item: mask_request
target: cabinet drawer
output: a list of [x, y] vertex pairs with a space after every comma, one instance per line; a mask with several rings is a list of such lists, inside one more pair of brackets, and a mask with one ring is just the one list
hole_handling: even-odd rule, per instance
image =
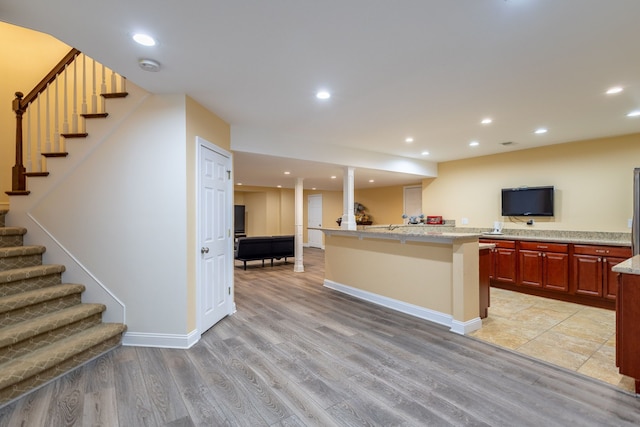
[[496, 248], [508, 248], [515, 249], [516, 244], [515, 241], [509, 240], [503, 240], [483, 239], [479, 239], [479, 242], [484, 243], [491, 243], [496, 245]]
[[601, 256], [608, 256], [624, 258], [630, 258], [632, 255], [631, 248], [627, 247], [609, 246], [585, 245], [573, 245], [574, 253], [579, 254]]
[[540, 251], [549, 252], [568, 253], [568, 244], [555, 243], [539, 242], [520, 241], [519, 245], [521, 249], [525, 250]]

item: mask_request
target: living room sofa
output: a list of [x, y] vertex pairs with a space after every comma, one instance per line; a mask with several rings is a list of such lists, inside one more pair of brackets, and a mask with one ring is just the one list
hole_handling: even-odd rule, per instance
[[235, 254], [235, 259], [243, 262], [243, 267], [245, 271], [247, 261], [257, 260], [261, 260], [264, 268], [264, 261], [269, 259], [272, 267], [274, 259], [280, 259], [284, 258], [284, 262], [287, 263], [287, 257], [294, 257], [294, 252], [295, 244], [293, 235], [284, 235], [282, 236], [266, 236], [242, 237], [237, 239]]

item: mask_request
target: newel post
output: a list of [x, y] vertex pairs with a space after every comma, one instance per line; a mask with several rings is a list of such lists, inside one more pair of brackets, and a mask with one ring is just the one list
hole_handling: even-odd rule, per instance
[[23, 148], [22, 125], [22, 117], [25, 110], [24, 106], [22, 104], [23, 93], [19, 92], [15, 92], [16, 97], [13, 101], [12, 107], [16, 115], [16, 145], [15, 149], [16, 153], [16, 157], [15, 164], [12, 170], [12, 191], [26, 191], [26, 170], [23, 164]]

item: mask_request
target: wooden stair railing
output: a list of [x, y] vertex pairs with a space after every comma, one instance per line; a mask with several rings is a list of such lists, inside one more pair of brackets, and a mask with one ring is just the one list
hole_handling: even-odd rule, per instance
[[[105, 110], [105, 99], [126, 97], [128, 94], [125, 89], [126, 79], [89, 58], [92, 62], [91, 72], [87, 71], [87, 57], [76, 49], [71, 49], [35, 87], [25, 96], [19, 91], [11, 106], [16, 115], [15, 164], [12, 169], [12, 190], [5, 193], [9, 195], [29, 195], [26, 177], [48, 176], [43, 158], [64, 157], [68, 155], [64, 148], [64, 139], [88, 137], [84, 122], [79, 123], [79, 117], [84, 119], [103, 118], [108, 116]], [[87, 95], [87, 76], [91, 79], [89, 85], [91, 92], [91, 112], [88, 112]], [[36, 117], [32, 125], [31, 117], [32, 104], [37, 108]], [[102, 75], [101, 83], [98, 89], [97, 67], [101, 67]], [[27, 141], [23, 136], [23, 128], [25, 115], [27, 120]], [[71, 87], [68, 86], [68, 76], [70, 66], [73, 71]], [[107, 69], [111, 74], [109, 91], [106, 78]], [[78, 77], [78, 57], [82, 58], [81, 70]], [[98, 90], [100, 93], [101, 100], [99, 112], [97, 97]], [[31, 138], [32, 129], [36, 135], [37, 141], [33, 142]], [[44, 151], [41, 137], [43, 132], [44, 127], [45, 143]], [[45, 112], [43, 119], [41, 115], [41, 104], [44, 104]], [[72, 106], [72, 112], [67, 111], [70, 98]], [[36, 170], [32, 167], [33, 157], [37, 166]], [[81, 103], [81, 113], [78, 114], [78, 103]], [[32, 155], [32, 145], [35, 149], [36, 155]], [[116, 90], [120, 79], [120, 91]], [[63, 86], [60, 94], [59, 96], [59, 86]], [[52, 118], [50, 110], [55, 111]], [[69, 129], [69, 117], [71, 122], [71, 129]], [[59, 85], [60, 77], [64, 81]], [[60, 107], [64, 110], [59, 114]], [[50, 127], [53, 123], [53, 133]], [[81, 90], [77, 91], [80, 84]]]

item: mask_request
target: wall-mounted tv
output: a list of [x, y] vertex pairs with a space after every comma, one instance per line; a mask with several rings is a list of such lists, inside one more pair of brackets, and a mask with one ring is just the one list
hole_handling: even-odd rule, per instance
[[502, 216], [554, 216], [554, 186], [545, 186], [543, 187], [525, 187], [502, 189]]

